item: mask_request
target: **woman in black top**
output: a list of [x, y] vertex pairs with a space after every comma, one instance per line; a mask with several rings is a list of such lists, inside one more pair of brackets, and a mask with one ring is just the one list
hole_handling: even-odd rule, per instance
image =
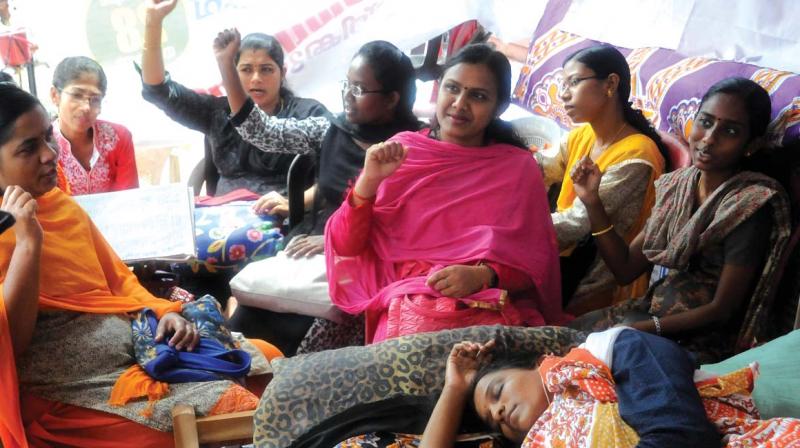
[[[286, 250], [287, 256], [297, 258], [324, 253], [323, 232], [327, 219], [342, 203], [347, 188], [355, 179], [363, 166], [366, 148], [402, 131], [416, 130], [421, 126], [412, 109], [416, 94], [415, 73], [410, 59], [393, 44], [383, 41], [375, 41], [364, 44], [353, 57], [342, 84], [343, 113], [331, 118], [281, 119], [264, 114], [237, 84], [233, 58], [239, 45], [238, 31], [228, 30], [219, 34], [215, 42], [215, 52], [234, 116], [230, 120], [245, 139], [267, 153], [308, 154], [316, 159], [316, 187], [314, 197], [306, 196], [312, 215], [290, 233], [291, 240]], [[264, 325], [274, 317], [268, 311], [240, 306], [229, 324], [247, 334], [257, 334], [279, 347], [288, 355], [294, 352], [303, 333], [299, 325], [291, 335], [284, 322], [285, 317], [275, 318], [275, 325]], [[254, 332], [248, 322], [258, 323], [265, 332]], [[363, 324], [355, 324], [353, 328], [362, 328]]]
[[[164, 18], [174, 9], [178, 0], [146, 0], [145, 43], [142, 58], [143, 97], [161, 109], [176, 122], [205, 134], [207, 191], [209, 195], [221, 195], [241, 187], [262, 195], [274, 191], [285, 193], [286, 177], [293, 155], [264, 153], [243, 140], [229, 121], [230, 111], [227, 98], [198, 93], [172, 80], [165, 71], [161, 46], [162, 26]], [[268, 114], [282, 118], [302, 118], [327, 115], [328, 111], [317, 100], [295, 97], [285, 86], [284, 53], [275, 37], [253, 32], [245, 37], [236, 58], [236, 69], [243, 87], [256, 106]]]

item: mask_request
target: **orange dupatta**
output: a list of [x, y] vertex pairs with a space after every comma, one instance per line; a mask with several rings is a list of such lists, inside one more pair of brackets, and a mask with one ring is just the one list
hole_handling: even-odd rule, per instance
[[[101, 314], [118, 314], [138, 311], [146, 307], [152, 309], [159, 318], [169, 312], [180, 312], [182, 304], [157, 298], [146, 290], [108, 244], [83, 210], [67, 194], [56, 188], [36, 199], [38, 206], [37, 217], [43, 229], [43, 243], [41, 258], [39, 310], [63, 310]], [[5, 447], [26, 447], [19, 408], [18, 383], [14, 356], [4, 303], [0, 305], [0, 386], [4, 398], [0, 404], [0, 436]], [[115, 384], [110, 403], [122, 405], [131, 399], [147, 395], [151, 400], [167, 394], [168, 386], [147, 376], [137, 364], [125, 372]], [[13, 228], [0, 236], [0, 298], [2, 298], [2, 287], [15, 246], [15, 233]]]

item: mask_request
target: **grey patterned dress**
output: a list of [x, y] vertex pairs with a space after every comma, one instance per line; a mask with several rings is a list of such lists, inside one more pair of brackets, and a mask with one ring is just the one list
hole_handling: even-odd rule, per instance
[[[18, 372], [21, 389], [25, 392], [48, 400], [115, 414], [162, 431], [170, 431], [172, 427], [171, 408], [180, 402], [193, 405], [198, 415], [205, 415], [210, 411], [224, 392], [235, 383], [228, 381], [171, 384], [168, 396], [155, 402], [152, 417], [144, 417], [142, 413], [148, 405], [147, 400], [133, 401], [124, 406], [110, 406], [108, 402], [113, 385], [124, 371], [135, 363], [130, 320], [126, 315], [113, 315], [59, 311], [55, 312], [40, 312], [30, 346], [18, 360]], [[242, 348], [249, 352], [253, 358], [250, 375], [263, 374], [272, 370], [259, 350], [241, 338]]]
[[[630, 160], [608, 167], [603, 174], [599, 188], [599, 194], [606, 211], [611, 218], [616, 232], [621, 235], [626, 235], [635, 223], [641, 212], [649, 181], [654, 168], [642, 160]], [[551, 213], [560, 250], [569, 249], [591, 233], [591, 225], [586, 208], [580, 199], [576, 199], [572, 207], [561, 212]], [[580, 282], [572, 298], [577, 301], [611, 290], [616, 287], [615, 279], [598, 254], [590, 266], [586, 275]], [[569, 151], [566, 138], [554, 155], [536, 154], [537, 161], [542, 169], [546, 188], [561, 182], [566, 173]]]

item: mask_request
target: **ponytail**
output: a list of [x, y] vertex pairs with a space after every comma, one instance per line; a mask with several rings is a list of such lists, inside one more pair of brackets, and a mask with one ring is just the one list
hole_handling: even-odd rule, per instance
[[630, 102], [619, 96], [622, 105], [623, 119], [638, 131], [648, 137], [656, 143], [659, 151], [664, 159], [665, 165], [664, 171], [667, 172], [671, 170], [669, 154], [667, 147], [652, 124], [639, 109], [634, 109]]
[[606, 78], [614, 72], [619, 78], [617, 90], [617, 97], [621, 106], [624, 120], [638, 131], [653, 140], [656, 144], [665, 162], [665, 171], [669, 171], [669, 154], [666, 146], [650, 122], [640, 110], [633, 108], [628, 100], [631, 93], [631, 79], [630, 68], [624, 55], [614, 47], [609, 45], [596, 45], [578, 50], [567, 57], [564, 62], [564, 66], [569, 62], [574, 60], [583, 64], [595, 72], [596, 76], [600, 78]]

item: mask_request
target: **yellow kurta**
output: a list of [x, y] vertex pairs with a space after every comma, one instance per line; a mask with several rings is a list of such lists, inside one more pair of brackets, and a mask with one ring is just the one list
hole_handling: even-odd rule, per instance
[[[643, 134], [638, 133], [626, 137], [609, 146], [595, 161], [602, 174], [610, 168], [632, 163], [644, 163], [652, 168], [644, 198], [640, 211], [633, 224], [625, 234], [621, 234], [626, 243], [630, 243], [643, 228], [649, 216], [655, 201], [655, 192], [654, 181], [664, 172], [665, 162], [655, 142]], [[569, 174], [577, 163], [590, 153], [595, 144], [595, 135], [591, 127], [587, 125], [575, 129], [569, 134], [567, 142], [568, 154], [565, 171], [557, 204], [557, 211], [562, 212], [572, 207], [574, 202], [577, 198], [571, 178]], [[648, 275], [644, 275], [627, 287], [616, 287], [613, 298], [614, 302], [641, 296], [647, 290]]]

